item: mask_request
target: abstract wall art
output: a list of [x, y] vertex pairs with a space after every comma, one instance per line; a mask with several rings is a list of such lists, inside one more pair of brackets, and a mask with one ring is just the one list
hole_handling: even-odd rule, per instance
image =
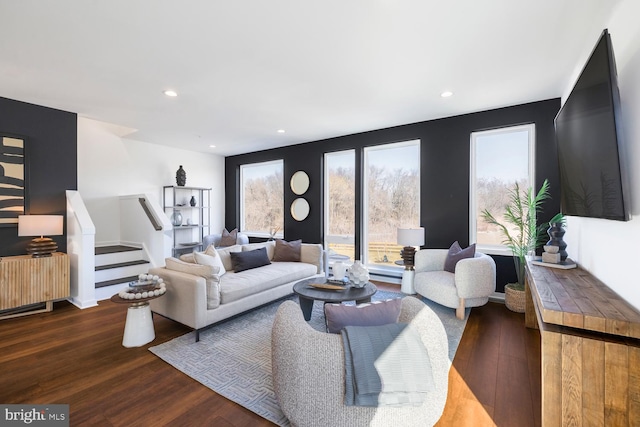
[[25, 213], [25, 196], [26, 192], [25, 165], [25, 143], [24, 139], [4, 135], [0, 135], [0, 226], [16, 225], [18, 220], [18, 216]]

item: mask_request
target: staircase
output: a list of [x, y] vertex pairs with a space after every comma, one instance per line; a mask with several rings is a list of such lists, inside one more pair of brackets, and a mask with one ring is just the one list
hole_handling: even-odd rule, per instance
[[111, 246], [101, 246], [95, 248], [95, 276], [96, 300], [100, 301], [108, 298], [117, 293], [130, 282], [138, 279], [138, 274], [147, 273], [150, 263], [146, 258], [145, 253], [142, 248], [128, 245], [113, 245]]

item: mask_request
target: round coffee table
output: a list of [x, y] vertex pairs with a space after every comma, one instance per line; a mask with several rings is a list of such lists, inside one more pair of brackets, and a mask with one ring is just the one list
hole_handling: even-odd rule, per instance
[[299, 296], [300, 306], [306, 321], [310, 321], [314, 301], [317, 300], [326, 303], [337, 303], [347, 301], [354, 301], [357, 303], [371, 302], [371, 296], [377, 292], [377, 287], [369, 282], [362, 288], [357, 288], [347, 285], [344, 290], [328, 290], [312, 287], [311, 284], [323, 284], [327, 283], [326, 279], [320, 278], [314, 278], [301, 281], [295, 284], [293, 288], [294, 293]]

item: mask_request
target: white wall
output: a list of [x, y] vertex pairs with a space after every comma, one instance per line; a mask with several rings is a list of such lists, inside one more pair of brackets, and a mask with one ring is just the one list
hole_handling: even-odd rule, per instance
[[119, 241], [119, 205], [118, 196], [142, 193], [155, 197], [158, 204], [162, 206], [162, 186], [167, 185], [176, 185], [175, 172], [181, 164], [186, 172], [188, 186], [212, 188], [211, 197], [211, 232], [217, 232], [224, 227], [224, 157], [196, 152], [122, 138], [123, 128], [78, 116], [78, 190], [84, 201], [96, 228], [95, 240], [97, 245]]
[[[638, 288], [638, 273], [640, 265], [640, 176], [640, 88], [640, 27], [637, 22], [637, 18], [640, 14], [640, 3], [636, 0], [623, 0], [614, 11], [606, 25], [611, 35], [618, 73], [618, 80], [622, 104], [623, 136], [625, 145], [623, 155], [626, 160], [629, 175], [630, 201], [632, 220], [625, 222], [586, 218], [569, 217], [565, 239], [569, 256], [640, 310], [640, 292]], [[594, 30], [593, 40], [585, 40], [582, 60], [576, 67], [572, 81], [563, 97], [563, 101], [570, 91], [600, 34]]]

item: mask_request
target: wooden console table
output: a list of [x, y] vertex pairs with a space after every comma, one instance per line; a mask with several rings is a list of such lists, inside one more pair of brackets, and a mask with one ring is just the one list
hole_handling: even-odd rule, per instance
[[[64, 253], [55, 253], [50, 257], [34, 258], [30, 255], [13, 256], [0, 258], [0, 320], [30, 314], [49, 311], [53, 310], [53, 301], [70, 296], [70, 289], [69, 256]], [[19, 312], [14, 309], [44, 302], [46, 308]]]
[[528, 328], [539, 328], [541, 336], [542, 402], [542, 426], [633, 426], [640, 422], [640, 312], [633, 307], [591, 274], [580, 268], [564, 270], [538, 266], [527, 262], [525, 323]]

